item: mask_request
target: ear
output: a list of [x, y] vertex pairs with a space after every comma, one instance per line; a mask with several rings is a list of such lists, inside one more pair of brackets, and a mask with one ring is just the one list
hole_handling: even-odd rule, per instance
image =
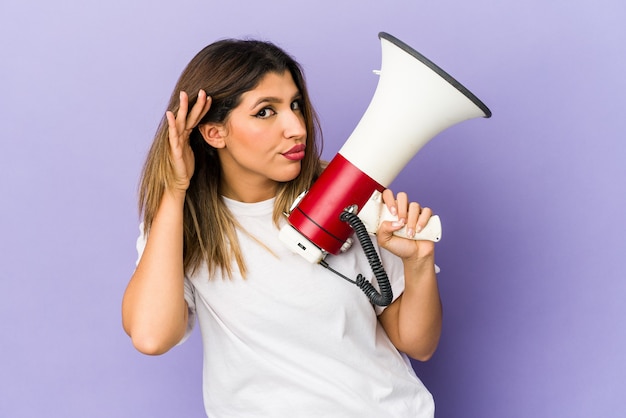
[[225, 139], [225, 131], [223, 125], [219, 124], [211, 123], [207, 123], [199, 126], [198, 128], [204, 139], [208, 144], [215, 148], [223, 148], [225, 145], [224, 137]]

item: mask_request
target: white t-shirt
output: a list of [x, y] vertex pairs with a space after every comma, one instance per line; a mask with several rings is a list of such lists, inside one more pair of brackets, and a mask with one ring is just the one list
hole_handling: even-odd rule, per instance
[[[247, 277], [243, 280], [235, 263], [233, 279], [218, 275], [209, 279], [206, 265], [191, 277], [185, 277], [185, 296], [190, 312], [189, 333], [197, 317], [202, 336], [204, 357], [203, 376], [204, 403], [207, 415], [212, 418], [231, 417], [434, 417], [434, 403], [431, 395], [415, 374], [407, 357], [396, 350], [377, 319], [375, 309], [361, 290], [318, 264], [311, 264], [287, 248], [278, 238], [279, 231], [272, 222], [274, 199], [254, 204], [247, 204], [225, 199], [228, 207], [246, 232], [261, 240], [273, 253], [264, 248], [245, 233], [237, 232], [248, 269]], [[325, 258], [332, 268], [353, 279], [360, 273], [369, 278], [374, 275], [356, 239], [354, 246], [346, 253]], [[398, 258], [383, 250], [379, 250], [383, 264], [391, 282], [395, 299], [403, 290], [404, 284], [402, 264]], [[137, 246], [142, 251], [143, 241]]]

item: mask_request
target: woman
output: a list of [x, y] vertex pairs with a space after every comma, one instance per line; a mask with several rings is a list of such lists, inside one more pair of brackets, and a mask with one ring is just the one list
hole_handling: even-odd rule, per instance
[[[426, 361], [436, 349], [441, 329], [441, 308], [435, 275], [434, 243], [393, 236], [393, 232], [406, 226], [409, 236], [424, 227], [432, 211], [408, 200], [405, 193], [383, 192], [384, 202], [400, 220], [382, 223], [376, 236], [380, 254], [396, 298], [386, 309], [374, 308], [361, 291], [317, 264], [311, 264], [284, 247], [278, 238], [279, 229], [285, 222], [284, 214], [302, 191], [308, 189], [322, 169], [317, 142], [318, 126], [299, 64], [272, 43], [248, 40], [225, 40], [209, 45], [191, 60], [179, 79], [148, 156], [141, 180], [140, 204], [143, 215], [142, 234], [138, 242], [140, 258], [125, 293], [123, 303], [123, 325], [137, 350], [152, 355], [164, 353], [185, 339], [198, 317], [204, 348], [203, 389], [206, 412], [211, 417], [251, 416], [428, 417], [435, 413], [431, 395], [416, 376], [405, 354]], [[327, 258], [336, 270], [351, 274], [366, 273], [369, 266], [358, 244], [339, 256]]]

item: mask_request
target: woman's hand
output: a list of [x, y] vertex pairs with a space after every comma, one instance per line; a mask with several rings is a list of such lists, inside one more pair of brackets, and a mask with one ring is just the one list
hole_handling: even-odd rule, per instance
[[[404, 267], [404, 291], [379, 316], [380, 322], [395, 347], [415, 359], [425, 361], [429, 359], [436, 349], [441, 332], [442, 311], [436, 277], [434, 261], [434, 241], [407, 239], [425, 227], [433, 212], [428, 208], [422, 207], [416, 202], [409, 202], [406, 193], [398, 193], [395, 197], [392, 191], [386, 189], [383, 193], [383, 200], [392, 214], [396, 214], [399, 218], [397, 222], [388, 221], [382, 222], [377, 233], [378, 244], [402, 259]], [[407, 238], [394, 236], [393, 233], [403, 228], [407, 227]]]
[[190, 145], [190, 135], [192, 131], [206, 114], [210, 108], [211, 104], [211, 99], [204, 90], [200, 90], [196, 102], [188, 114], [188, 107], [189, 99], [187, 93], [183, 91], [180, 92], [180, 102], [176, 117], [172, 111], [167, 111], [166, 114], [168, 125], [170, 149], [170, 157], [175, 177], [174, 184], [168, 185], [168, 188], [185, 193], [189, 186], [190, 180], [194, 172], [195, 164], [194, 155]]
[[398, 221], [395, 222], [387, 221], [381, 224], [377, 233], [377, 239], [380, 246], [393, 253], [404, 260], [417, 260], [434, 257], [434, 243], [431, 241], [407, 239], [393, 235], [394, 232], [399, 230], [406, 226], [407, 238], [412, 238], [416, 233], [421, 231], [427, 224], [432, 214], [432, 210], [422, 206], [416, 202], [409, 202], [406, 193], [402, 192], [398, 193], [395, 197], [391, 190], [387, 189], [382, 193], [384, 203], [388, 208], [391, 213], [398, 216]]

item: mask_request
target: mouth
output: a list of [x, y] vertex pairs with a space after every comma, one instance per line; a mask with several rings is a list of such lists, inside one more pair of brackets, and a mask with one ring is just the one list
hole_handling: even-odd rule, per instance
[[286, 158], [293, 161], [298, 161], [303, 159], [305, 155], [305, 151], [306, 145], [304, 144], [297, 144], [287, 151], [281, 154], [282, 155]]

